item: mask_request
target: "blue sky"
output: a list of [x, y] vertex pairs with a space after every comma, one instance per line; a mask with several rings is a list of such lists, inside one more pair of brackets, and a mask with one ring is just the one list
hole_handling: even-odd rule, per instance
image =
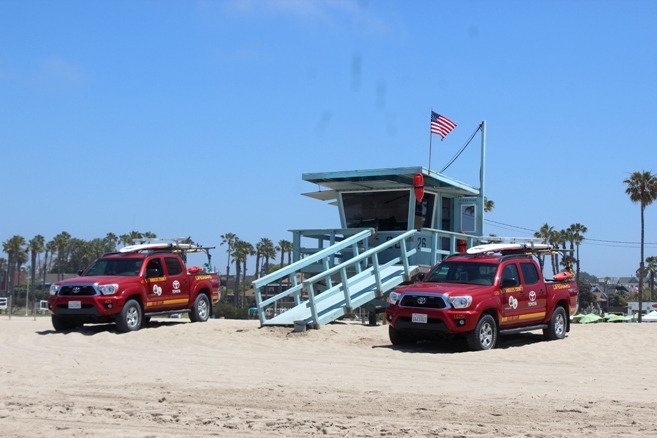
[[[291, 239], [290, 229], [339, 227], [336, 210], [299, 194], [316, 188], [300, 179], [302, 173], [368, 168], [428, 165], [428, 126], [431, 107], [459, 124], [443, 143], [434, 138], [432, 168], [442, 167], [483, 119], [488, 125], [487, 196], [497, 202], [484, 231], [501, 235], [527, 236], [530, 231], [500, 226], [498, 222], [535, 230], [546, 222], [560, 229], [579, 221], [590, 229], [581, 251], [582, 269], [598, 276], [631, 275], [639, 265], [638, 245], [598, 241], [639, 242], [639, 208], [627, 199], [622, 181], [637, 169], [657, 172], [654, 126], [657, 119], [657, 3], [650, 1], [355, 1], [247, 1], [93, 2], [3, 1], [0, 11], [0, 242], [18, 233], [29, 239], [40, 232], [48, 239], [63, 230], [84, 239], [148, 229], [162, 236], [188, 236], [207, 245], [219, 245], [219, 235], [230, 231], [247, 241]], [[478, 186], [478, 149], [472, 147], [445, 174]], [[646, 256], [657, 255], [657, 204], [646, 209]], [[217, 251], [217, 264], [225, 267], [225, 253]]]

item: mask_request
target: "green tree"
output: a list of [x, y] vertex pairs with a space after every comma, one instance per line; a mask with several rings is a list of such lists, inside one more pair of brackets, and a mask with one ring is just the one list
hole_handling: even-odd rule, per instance
[[484, 197], [484, 212], [490, 212], [494, 209], [495, 205], [495, 203], [494, 201], [489, 199], [486, 197]]
[[47, 276], [49, 264], [48, 256], [53, 254], [56, 250], [55, 244], [54, 240], [50, 240], [45, 246], [44, 259], [42, 271], [42, 285], [46, 285]]
[[[36, 278], [37, 259], [38, 255], [45, 251], [45, 237], [41, 235], [37, 235], [29, 241], [28, 245], [28, 249], [30, 253], [30, 264], [31, 262], [30, 271], [30, 282], [29, 293], [34, 297]], [[26, 296], [26, 304], [27, 302], [27, 294]]]
[[19, 271], [21, 266], [25, 261], [23, 257], [26, 253], [26, 242], [25, 238], [19, 235], [14, 235], [3, 243], [3, 250], [8, 256], [7, 267], [8, 265], [7, 276], [7, 291], [13, 290], [15, 283], [15, 273]]
[[57, 272], [57, 280], [63, 279], [63, 271], [65, 263], [68, 258], [67, 253], [69, 248], [69, 244], [71, 239], [71, 235], [68, 232], [64, 231], [56, 235], [53, 239], [53, 244], [55, 251], [57, 254], [56, 264]]
[[569, 228], [570, 235], [572, 238], [576, 248], [576, 254], [575, 258], [576, 264], [576, 281], [579, 281], [580, 269], [580, 263], [579, 250], [580, 246], [584, 239], [584, 234], [588, 231], [587, 227], [579, 223], [574, 223]]
[[261, 255], [264, 260], [264, 264], [263, 269], [266, 275], [269, 272], [270, 260], [276, 257], [276, 249], [271, 239], [267, 238], [261, 238], [260, 243], [259, 241]]
[[226, 275], [228, 280], [230, 270], [231, 258], [233, 251], [234, 245], [238, 238], [235, 234], [231, 232], [227, 232], [227, 233], [220, 235], [221, 243], [220, 241], [220, 246], [226, 244], [227, 246], [227, 258]]
[[[625, 192], [633, 203], [640, 203], [640, 226], [641, 230], [640, 245], [639, 285], [639, 291], [641, 292], [643, 287], [644, 269], [644, 254], [645, 232], [644, 216], [645, 208], [657, 199], [657, 176], [648, 171], [638, 171], [631, 174], [631, 176], [623, 181], [626, 186]], [[639, 302], [638, 323], [642, 322], [642, 313], [641, 311], [643, 302], [642, 298], [643, 294], [639, 292]]]
[[650, 278], [650, 297], [651, 301], [655, 301], [656, 297], [654, 292], [655, 280], [655, 275], [657, 272], [657, 256], [651, 256], [646, 258], [646, 264], [645, 268]]
[[280, 264], [282, 268], [284, 264], [284, 255], [288, 253], [288, 264], [292, 263], [291, 262], [291, 254], [293, 247], [292, 242], [283, 239], [278, 242], [278, 249], [280, 252]]
[[[534, 233], [534, 237], [541, 239], [542, 243], [547, 244], [550, 240], [551, 234], [554, 230], [554, 228], [546, 223], [540, 227], [539, 230]], [[543, 270], [545, 261], [544, 260], [545, 255], [540, 255], [538, 259], [542, 271]]]

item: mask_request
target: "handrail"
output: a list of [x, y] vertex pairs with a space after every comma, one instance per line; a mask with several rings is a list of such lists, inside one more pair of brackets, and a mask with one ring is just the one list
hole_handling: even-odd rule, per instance
[[[376, 281], [377, 290], [380, 290], [382, 286], [381, 282], [378, 259], [378, 254], [388, 248], [395, 245], [399, 242], [405, 242], [406, 239], [415, 234], [418, 230], [410, 230], [374, 248], [368, 250], [323, 272], [319, 273], [303, 282], [304, 286], [308, 292], [309, 299], [308, 304], [310, 308], [313, 322], [315, 328], [319, 327], [319, 318], [316, 304], [326, 298], [321, 296], [317, 297], [315, 295], [313, 284], [320, 280], [335, 274], [339, 272], [342, 280], [340, 286], [345, 289], [345, 298], [348, 306], [351, 306], [348, 291], [348, 284], [346, 281], [346, 270], [348, 267], [358, 263], [362, 260], [367, 258], [372, 257], [373, 261], [371, 269]], [[407, 260], [410, 253], [415, 253], [415, 249], [405, 253], [405, 245], [401, 245], [404, 251], [399, 257]], [[406, 261], [404, 264], [404, 273], [407, 278], [410, 276], [409, 265]]]
[[[355, 245], [373, 235], [375, 231], [373, 228], [368, 228], [340, 241], [309, 256], [295, 262], [275, 272], [255, 280], [252, 283], [255, 293], [256, 305], [258, 312], [261, 325], [263, 325], [265, 321], [264, 307], [283, 298], [292, 294], [300, 294], [302, 288], [302, 284], [293, 286], [270, 298], [264, 301], [262, 300], [261, 289], [264, 286], [282, 278], [294, 275], [303, 268], [328, 258], [334, 256], [336, 252]], [[297, 295], [295, 299], [299, 299]]]
[[341, 268], [347, 267], [387, 248], [394, 245], [401, 240], [404, 240], [416, 233], [418, 230], [411, 230], [402, 234], [360, 254], [327, 270], [317, 274], [303, 282], [304, 284], [317, 281], [327, 276], [332, 275], [340, 271]]
[[275, 272], [259, 278], [252, 282], [254, 287], [260, 287], [286, 276], [303, 268], [319, 261], [326, 257], [331, 255], [340, 250], [350, 246], [359, 241], [374, 234], [374, 228], [370, 228], [356, 234], [329, 247], [323, 249], [311, 255], [289, 265]]

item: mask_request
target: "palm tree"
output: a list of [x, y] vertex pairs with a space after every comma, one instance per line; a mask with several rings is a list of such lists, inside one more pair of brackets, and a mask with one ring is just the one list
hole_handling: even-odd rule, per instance
[[227, 282], [228, 280], [230, 270], [231, 256], [233, 252], [233, 248], [235, 243], [238, 239], [236, 235], [231, 232], [227, 232], [227, 233], [220, 235], [221, 240], [220, 245], [227, 244], [227, 265], [226, 270]]
[[[549, 242], [554, 248], [559, 249], [561, 244], [563, 240], [561, 232], [551, 228], [549, 236]], [[559, 262], [559, 254], [557, 251], [553, 251], [551, 255], [551, 265], [553, 274], [556, 274], [558, 272]]]
[[495, 205], [495, 202], [492, 200], [490, 200], [486, 197], [484, 197], [484, 212], [490, 212], [494, 209]]
[[570, 226], [569, 229], [575, 244], [576, 248], [576, 254], [575, 258], [576, 262], [576, 281], [579, 282], [580, 266], [580, 262], [579, 251], [580, 245], [583, 241], [585, 239], [583, 235], [588, 231], [587, 227], [579, 223], [575, 223]]
[[39, 254], [45, 251], [45, 237], [41, 235], [37, 235], [29, 241], [28, 245], [28, 249], [30, 253], [31, 268], [30, 277], [30, 286], [29, 290], [26, 294], [26, 304], [27, 306], [27, 293], [31, 293], [34, 297], [34, 292], [36, 280], [36, 276], [37, 258]]
[[42, 285], [46, 285], [47, 276], [49, 263], [48, 256], [50, 254], [52, 260], [52, 255], [56, 250], [54, 240], [50, 240], [45, 246], [45, 250], [43, 267], [42, 272]]
[[291, 254], [293, 247], [292, 242], [291, 242], [287, 240], [281, 240], [278, 242], [278, 246], [281, 253], [281, 257], [280, 261], [281, 263], [281, 267], [283, 266], [283, 262], [284, 254], [288, 254], [288, 264], [292, 263], [291, 262]]
[[262, 275], [259, 274], [261, 273], [260, 264], [263, 247], [262, 242], [258, 242], [255, 246], [256, 256], [255, 272], [256, 278], [258, 278]]
[[[534, 233], [534, 237], [542, 240], [542, 243], [547, 244], [550, 239], [551, 234], [554, 229], [546, 223], [538, 230]], [[544, 267], [544, 255], [539, 255], [539, 263], [542, 271]]]
[[26, 239], [19, 235], [14, 235], [3, 243], [3, 250], [8, 256], [8, 260], [7, 264], [8, 268], [7, 273], [7, 291], [13, 290], [15, 281], [14, 274], [20, 269], [20, 265], [26, 261], [22, 259], [21, 254], [25, 254]]
[[639, 279], [639, 302], [638, 323], [642, 322], [642, 305], [643, 303], [642, 294], [644, 271], [644, 249], [645, 235], [644, 214], [645, 208], [657, 199], [657, 176], [648, 171], [638, 171], [631, 174], [630, 178], [623, 181], [626, 185], [625, 193], [629, 196], [631, 201], [640, 204], [640, 223], [641, 229], [640, 252]]
[[263, 269], [266, 275], [269, 271], [269, 260], [276, 257], [276, 250], [274, 245], [271, 239], [267, 238], [261, 238], [259, 243], [261, 246], [260, 251], [261, 255], [264, 259], [264, 264]]
[[71, 235], [68, 232], [64, 231], [56, 235], [53, 239], [53, 245], [57, 254], [57, 280], [63, 279], [63, 267], [66, 261], [67, 257], [67, 250], [71, 239]]
[[116, 248], [119, 241], [119, 237], [115, 234], [111, 232], [108, 232], [103, 240], [104, 240], [105, 244], [105, 252], [115, 252], [117, 248]]
[[242, 273], [243, 277], [242, 285], [243, 291], [242, 306], [244, 306], [246, 302], [246, 295], [247, 285], [246, 280], [247, 266], [247, 262], [248, 256], [252, 256], [256, 254], [255, 249], [252, 244], [247, 242], [243, 242], [244, 251], [246, 255], [243, 260], [243, 269]]
[[651, 256], [646, 258], [646, 269], [650, 276], [650, 295], [651, 301], [655, 301], [654, 288], [655, 284], [655, 274], [657, 271], [657, 256]]

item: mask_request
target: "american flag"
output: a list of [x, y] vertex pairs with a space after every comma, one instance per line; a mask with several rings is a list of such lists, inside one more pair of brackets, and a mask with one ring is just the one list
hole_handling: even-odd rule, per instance
[[457, 125], [453, 122], [447, 118], [432, 111], [431, 112], [431, 118], [430, 129], [432, 134], [437, 134], [441, 136], [441, 139], [444, 139], [446, 135], [454, 129]]

